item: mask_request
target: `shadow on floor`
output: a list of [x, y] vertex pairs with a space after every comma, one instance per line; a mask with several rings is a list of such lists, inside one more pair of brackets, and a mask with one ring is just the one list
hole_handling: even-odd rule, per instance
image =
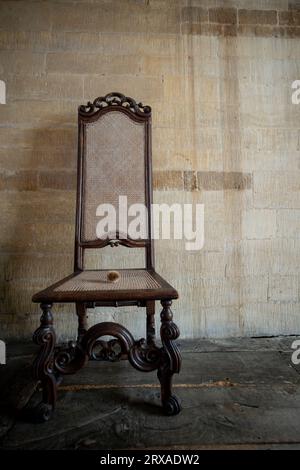
[[162, 414], [160, 406], [160, 390], [155, 373], [139, 373], [125, 361], [113, 364], [91, 362], [76, 375], [66, 377], [59, 390], [56, 413], [50, 422], [42, 424], [32, 424], [24, 419], [24, 409], [40, 401], [40, 393], [37, 389], [37, 385], [31, 378], [30, 366], [35, 349], [30, 345], [18, 344], [10, 345], [7, 366], [0, 366], [0, 436], [2, 449], [137, 449], [154, 448], [159, 449], [244, 448], [300, 448], [300, 370], [291, 364], [292, 343], [293, 337], [282, 338], [203, 340], [182, 342], [183, 362], [182, 372], [174, 379], [174, 387], [182, 402], [183, 410], [177, 417], [167, 417]]

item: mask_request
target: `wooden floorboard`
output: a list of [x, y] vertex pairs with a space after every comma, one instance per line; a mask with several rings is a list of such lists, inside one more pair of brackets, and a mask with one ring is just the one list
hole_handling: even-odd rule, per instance
[[183, 407], [182, 413], [174, 417], [166, 417], [161, 414], [158, 384], [155, 373], [141, 373], [135, 370], [125, 361], [113, 364], [91, 362], [76, 375], [66, 377], [59, 391], [56, 414], [50, 422], [43, 424], [33, 424], [20, 419], [17, 412], [28, 403], [32, 405], [40, 400], [40, 392], [35, 392], [36, 384], [31, 378], [30, 367], [34, 350], [20, 345], [11, 348], [8, 364], [0, 369], [0, 436], [2, 449], [141, 449], [150, 448], [181, 449], [228, 448], [258, 448], [263, 449], [300, 448], [300, 369], [290, 364], [292, 338], [235, 339], [207, 341], [205, 346], [201, 340], [183, 344], [183, 364], [181, 374], [174, 379], [176, 394], [180, 397]]

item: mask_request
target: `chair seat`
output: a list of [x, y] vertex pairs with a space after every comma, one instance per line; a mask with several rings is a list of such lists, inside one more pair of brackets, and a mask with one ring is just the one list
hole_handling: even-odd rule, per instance
[[154, 271], [145, 269], [124, 269], [118, 270], [120, 277], [116, 282], [112, 282], [107, 279], [108, 270], [87, 270], [75, 272], [65, 278], [36, 294], [32, 298], [33, 302], [45, 303], [62, 302], [87, 302], [145, 300], [151, 300], [174, 299], [178, 298], [178, 294], [176, 290]]

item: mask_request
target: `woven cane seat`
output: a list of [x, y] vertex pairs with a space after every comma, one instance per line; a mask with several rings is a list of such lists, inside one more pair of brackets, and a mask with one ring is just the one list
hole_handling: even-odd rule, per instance
[[111, 290], [124, 290], [132, 289], [136, 290], [141, 289], [151, 289], [160, 288], [160, 284], [146, 271], [132, 270], [124, 270], [120, 271], [120, 278], [115, 282], [108, 281], [107, 278], [108, 271], [104, 270], [100, 271], [84, 271], [72, 278], [68, 280], [54, 290], [58, 292], [69, 292], [67, 291], [75, 292], [79, 290], [84, 291]]
[[107, 277], [109, 270], [87, 270], [74, 273], [35, 295], [32, 301], [39, 302], [49, 302], [60, 301], [64, 302], [95, 301], [104, 301], [109, 300], [113, 297], [116, 300], [134, 300], [145, 299], [152, 300], [166, 298], [178, 298], [177, 291], [172, 287], [160, 276], [156, 272], [144, 269], [124, 269], [118, 271], [120, 275], [119, 279], [115, 282], [109, 281]]

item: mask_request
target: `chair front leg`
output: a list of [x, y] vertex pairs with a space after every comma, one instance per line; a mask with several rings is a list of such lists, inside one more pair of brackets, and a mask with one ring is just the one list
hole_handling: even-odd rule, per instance
[[43, 394], [42, 401], [34, 410], [34, 419], [40, 422], [49, 420], [55, 407], [57, 392], [57, 378], [54, 373], [54, 350], [56, 342], [56, 337], [53, 325], [53, 318], [51, 310], [52, 304], [41, 304], [41, 308], [43, 312], [40, 321], [40, 327], [35, 332], [33, 336], [33, 341], [40, 346], [39, 352], [33, 364], [33, 373], [35, 378], [41, 382]]
[[179, 413], [181, 409], [180, 404], [176, 396], [172, 394], [172, 379], [174, 373], [179, 373], [181, 365], [181, 354], [174, 340], [178, 338], [180, 334], [179, 330], [176, 324], [172, 321], [173, 315], [170, 306], [171, 308], [172, 300], [163, 300], [161, 303], [163, 308], [161, 314], [161, 327], [160, 332], [162, 344], [161, 361], [157, 372], [158, 378], [161, 384], [161, 399], [164, 410], [167, 415], [175, 415]]

